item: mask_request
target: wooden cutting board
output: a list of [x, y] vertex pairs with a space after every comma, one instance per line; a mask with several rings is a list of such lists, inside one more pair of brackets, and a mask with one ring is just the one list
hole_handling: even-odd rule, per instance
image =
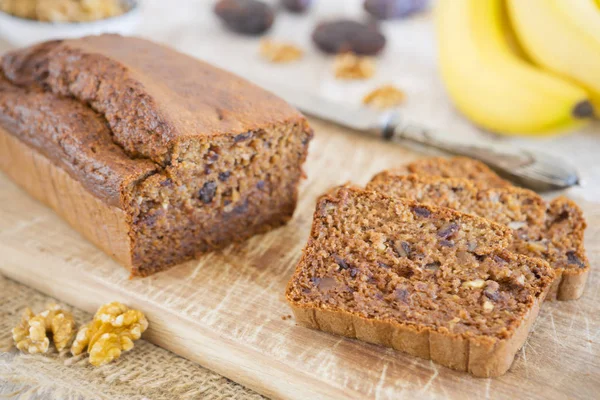
[[[316, 134], [306, 166], [308, 179], [302, 184], [298, 208], [293, 219], [287, 226], [229, 248], [148, 278], [130, 280], [126, 271], [80, 236], [50, 210], [36, 202], [0, 173], [0, 273], [92, 313], [100, 304], [117, 300], [144, 311], [150, 319], [150, 328], [145, 335], [146, 339], [272, 398], [307, 399], [374, 398], [378, 399], [417, 398], [594, 398], [600, 390], [600, 272], [592, 270], [584, 297], [578, 301], [545, 303], [531, 335], [508, 373], [499, 379], [480, 379], [384, 348], [299, 327], [287, 316], [291, 313], [284, 299], [284, 289], [307, 239], [316, 197], [330, 187], [348, 181], [365, 184], [375, 172], [418, 158], [417, 154], [397, 146], [361, 136], [318, 121], [313, 121]], [[587, 232], [587, 249], [592, 266], [597, 266], [600, 259], [600, 204], [581, 203], [590, 225]]]

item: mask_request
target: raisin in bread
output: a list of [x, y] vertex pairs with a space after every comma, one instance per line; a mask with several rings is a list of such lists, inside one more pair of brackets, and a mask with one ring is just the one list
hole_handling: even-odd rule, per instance
[[542, 260], [506, 252], [512, 238], [510, 229], [482, 218], [461, 213], [450, 209], [430, 206], [404, 199], [389, 197], [377, 192], [343, 187], [334, 190], [320, 198], [317, 204], [310, 237], [294, 274], [287, 287], [286, 296], [299, 323], [307, 327], [379, 344], [434, 361], [448, 367], [482, 377], [499, 376], [506, 372], [512, 363], [516, 352], [523, 344], [553, 279], [553, 270]]
[[411, 199], [433, 205], [447, 207], [486, 218], [494, 222], [506, 225], [513, 229], [515, 237], [511, 250], [517, 253], [544, 259], [555, 269], [556, 279], [547, 299], [569, 300], [578, 299], [583, 293], [590, 268], [584, 247], [584, 232], [586, 225], [580, 208], [572, 201], [562, 197], [553, 200], [547, 205], [540, 196], [531, 191], [510, 186], [501, 188], [478, 189], [470, 180], [455, 178], [445, 178], [416, 175], [399, 175], [393, 170], [377, 174], [366, 187], [371, 190], [380, 191], [388, 195]]
[[278, 226], [289, 220], [296, 205], [298, 185], [312, 132], [303, 116], [283, 100], [236, 76], [163, 46], [138, 38], [104, 35], [71, 40], [53, 41], [4, 54], [0, 63], [0, 168], [38, 199], [50, 206], [85, 236], [130, 270], [132, 275], [148, 275], [195, 256]]

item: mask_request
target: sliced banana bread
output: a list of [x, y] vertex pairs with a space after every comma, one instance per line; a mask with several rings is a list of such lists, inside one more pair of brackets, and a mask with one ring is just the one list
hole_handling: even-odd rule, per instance
[[510, 183], [499, 176], [486, 165], [479, 161], [466, 157], [456, 157], [450, 158], [436, 157], [432, 157], [418, 160], [393, 170], [399, 174], [414, 174], [436, 176], [451, 178], [464, 178], [472, 180], [475, 185], [480, 188], [511, 187]]
[[555, 298], [559, 300], [571, 300], [580, 298], [583, 293], [590, 270], [590, 266], [584, 246], [584, 235], [587, 225], [580, 207], [573, 201], [561, 196], [550, 201], [547, 206], [545, 223], [540, 230], [532, 230], [523, 238], [514, 242], [514, 250], [520, 253], [541, 258], [548, 261], [555, 271], [556, 279], [548, 298]]
[[511, 241], [511, 230], [482, 218], [402, 199], [389, 197], [377, 192], [341, 186], [319, 198], [314, 216], [311, 235], [296, 270], [287, 287], [286, 296], [299, 323], [307, 327], [383, 345], [434, 361], [451, 368], [483, 377], [502, 375], [510, 367], [516, 352], [523, 344], [553, 279], [553, 271], [545, 261], [505, 252]]
[[509, 186], [501, 188], [478, 189], [470, 180], [455, 178], [445, 178], [417, 175], [399, 175], [393, 171], [385, 171], [376, 175], [366, 187], [370, 190], [376, 190], [391, 196], [410, 199], [433, 205], [451, 208], [459, 211], [484, 217], [494, 222], [506, 225], [514, 230], [515, 237], [510, 250], [517, 253], [544, 259], [555, 269], [556, 279], [548, 297], [550, 299], [569, 300], [578, 298], [582, 295], [589, 269], [589, 264], [583, 246], [583, 239], [585, 224], [581, 211], [576, 204], [566, 198], [558, 198], [547, 205], [540, 196], [529, 190]]

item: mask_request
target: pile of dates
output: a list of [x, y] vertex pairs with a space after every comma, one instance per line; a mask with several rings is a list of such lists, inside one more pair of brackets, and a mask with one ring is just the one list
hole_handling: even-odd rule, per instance
[[[375, 22], [366, 23], [345, 19], [338, 19], [318, 24], [313, 33], [312, 38], [317, 47], [327, 53], [352, 52], [363, 55], [376, 55], [384, 48], [386, 40]], [[225, 26], [232, 31], [247, 35], [260, 35], [268, 31], [273, 24], [276, 14], [276, 8], [260, 0], [219, 0], [214, 7], [214, 12], [222, 21]], [[427, 8], [429, 0], [365, 0], [363, 4], [365, 10], [373, 17], [380, 20], [403, 18]], [[279, 0], [279, 6], [291, 12], [298, 13], [306, 12], [312, 6], [313, 0]]]

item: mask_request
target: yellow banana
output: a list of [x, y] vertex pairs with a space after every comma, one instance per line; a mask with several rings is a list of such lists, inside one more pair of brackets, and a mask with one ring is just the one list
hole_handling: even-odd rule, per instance
[[510, 134], [524, 133], [537, 134], [569, 128], [588, 117], [593, 113], [585, 90], [570, 82], [534, 67], [516, 56], [506, 40], [502, 15], [502, 0], [439, 0], [436, 9], [436, 20], [439, 51], [439, 61], [442, 77], [448, 92], [459, 110], [481, 127], [496, 132]]
[[531, 59], [537, 64], [564, 77], [571, 79], [587, 89], [598, 110], [600, 106], [600, 11], [594, 0], [508, 0], [508, 6], [510, 17], [520, 42]]

